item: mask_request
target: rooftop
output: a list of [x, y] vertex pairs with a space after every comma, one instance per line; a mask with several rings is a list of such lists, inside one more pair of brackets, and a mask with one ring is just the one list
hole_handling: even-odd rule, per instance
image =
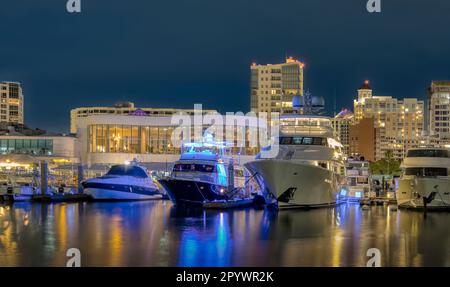
[[372, 90], [369, 84], [369, 81], [367, 80], [365, 80], [361, 87], [358, 89], [363, 90], [363, 89], [367, 90]]

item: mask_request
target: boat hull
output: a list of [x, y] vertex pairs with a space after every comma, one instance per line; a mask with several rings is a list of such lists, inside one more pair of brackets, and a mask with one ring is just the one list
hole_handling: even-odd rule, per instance
[[268, 204], [274, 205], [279, 208], [309, 208], [333, 206], [344, 201], [344, 197], [340, 195], [342, 185], [340, 183], [342, 178], [328, 170], [317, 166], [284, 160], [255, 160], [244, 165], [255, 175], [263, 190], [264, 195]]
[[219, 193], [225, 194], [227, 191], [226, 187], [210, 183], [181, 179], [167, 178], [165, 179], [160, 179], [159, 182], [164, 188], [167, 192], [170, 198], [174, 204], [185, 204], [202, 205], [208, 202], [226, 200], [228, 199], [228, 197]]
[[413, 176], [409, 177], [404, 177], [400, 179], [399, 188], [396, 193], [397, 203], [400, 208], [417, 209], [424, 209], [424, 202], [423, 197], [431, 198], [431, 201], [427, 203], [427, 209], [450, 209], [450, 178], [446, 177], [434, 177], [436, 178], [428, 177], [418, 177]]
[[96, 200], [149, 200], [162, 199], [163, 195], [156, 189], [139, 186], [123, 185], [111, 184], [89, 183], [83, 183], [84, 192], [91, 197]]

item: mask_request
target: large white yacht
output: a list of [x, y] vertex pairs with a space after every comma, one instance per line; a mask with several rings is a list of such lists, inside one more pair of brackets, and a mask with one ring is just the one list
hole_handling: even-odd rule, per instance
[[415, 208], [421, 209], [425, 207], [432, 209], [445, 209], [450, 208], [450, 149], [438, 148], [420, 148], [408, 150], [406, 158], [403, 161], [401, 166], [403, 171], [400, 181], [399, 188], [396, 194], [398, 207]]
[[255, 160], [245, 164], [246, 168], [257, 178], [268, 204], [274, 205], [279, 208], [298, 207], [312, 207], [331, 206], [341, 201], [346, 192], [342, 189], [345, 184], [345, 163], [340, 142], [335, 138], [330, 119], [326, 117], [314, 116], [290, 115], [280, 117], [279, 151], [277, 156], [273, 158], [263, 159], [259, 154]]
[[159, 180], [160, 184], [164, 187], [174, 204], [186, 204], [201, 205], [204, 207], [212, 207], [216, 206], [229, 207], [252, 203], [251, 196], [244, 188], [245, 182], [244, 172], [243, 168], [233, 162], [230, 151], [226, 143], [219, 143], [208, 140], [204, 142], [196, 142], [183, 144], [181, 155], [179, 160], [175, 163], [171, 174], [169, 177]]
[[126, 164], [116, 165], [112, 166], [108, 172], [103, 176], [87, 180], [82, 183], [84, 192], [89, 195], [94, 199], [99, 200], [140, 200], [159, 199], [163, 198], [163, 194], [159, 191], [158, 187], [144, 167], [143, 167], [134, 161]]

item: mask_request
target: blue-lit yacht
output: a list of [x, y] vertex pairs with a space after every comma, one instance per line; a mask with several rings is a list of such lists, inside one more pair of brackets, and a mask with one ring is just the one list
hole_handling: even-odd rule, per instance
[[199, 143], [187, 143], [183, 144], [182, 151], [180, 158], [174, 165], [173, 169], [169, 177], [159, 180], [160, 184], [164, 187], [172, 201], [176, 204], [188, 204], [201, 205], [204, 207], [232, 207], [245, 204], [249, 204], [252, 200], [244, 188], [245, 184], [244, 171], [242, 167], [235, 165], [226, 143], [208, 142], [201, 142]]
[[147, 172], [145, 168], [134, 161], [127, 164], [116, 165], [112, 166], [108, 172], [103, 176], [87, 180], [82, 184], [85, 193], [89, 195], [94, 199], [99, 200], [141, 200], [162, 199], [163, 195], [159, 190], [157, 185], [152, 178]]

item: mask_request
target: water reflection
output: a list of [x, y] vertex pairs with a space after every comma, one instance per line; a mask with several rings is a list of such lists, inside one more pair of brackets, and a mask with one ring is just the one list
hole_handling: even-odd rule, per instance
[[373, 207], [369, 210], [361, 210], [358, 205], [342, 205], [335, 208], [304, 211], [294, 210], [277, 212], [267, 209], [216, 210], [186, 209], [175, 208], [167, 201], [149, 202], [48, 204], [16, 204], [12, 206], [0, 205], [0, 266], [64, 266], [67, 260], [65, 253], [68, 248], [80, 248], [83, 266], [364, 266], [367, 260], [366, 251], [370, 248], [379, 248], [382, 252], [382, 266], [450, 266], [450, 246], [449, 213], [429, 213], [426, 220], [420, 212], [400, 211], [394, 212], [385, 207]]

